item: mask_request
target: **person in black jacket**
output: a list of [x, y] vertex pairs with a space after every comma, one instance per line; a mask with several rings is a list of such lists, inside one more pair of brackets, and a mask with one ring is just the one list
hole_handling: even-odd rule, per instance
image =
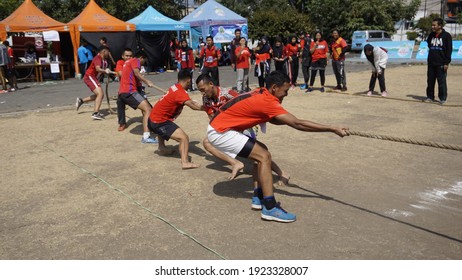
[[312, 57], [311, 56], [310, 47], [311, 41], [312, 41], [310, 37], [305, 38], [305, 43], [303, 48], [301, 58], [302, 56], [302, 71], [304, 79], [304, 84], [300, 85], [300, 89], [304, 90], [308, 88], [308, 82], [310, 79], [310, 70]]
[[432, 21], [432, 31], [426, 40], [429, 48], [427, 63], [428, 67], [427, 74], [427, 88], [426, 93], [427, 97], [425, 101], [430, 102], [434, 101], [435, 96], [435, 82], [438, 81], [438, 95], [440, 104], [443, 105], [447, 99], [447, 86], [446, 79], [448, 67], [451, 61], [452, 47], [452, 38], [450, 34], [443, 29], [443, 21], [441, 18], [437, 18]]

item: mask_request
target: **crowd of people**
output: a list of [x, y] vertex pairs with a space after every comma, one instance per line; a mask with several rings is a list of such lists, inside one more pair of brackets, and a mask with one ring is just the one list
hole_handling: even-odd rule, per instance
[[[257, 139], [256, 128], [265, 134], [267, 122], [277, 125], [286, 125], [298, 130], [308, 132], [330, 132], [342, 137], [350, 135], [347, 127], [320, 124], [297, 118], [280, 105], [290, 89], [299, 86], [308, 92], [312, 92], [318, 70], [320, 77], [320, 91], [324, 92], [326, 66], [329, 52], [337, 84], [336, 90], [347, 91], [347, 86], [344, 63], [347, 45], [336, 29], [332, 31], [332, 43], [327, 43], [321, 32], [315, 32], [314, 39], [303, 35], [290, 37], [285, 47], [281, 38], [276, 38], [272, 48], [267, 38], [263, 36], [253, 51], [248, 48], [246, 39], [236, 30], [236, 37], [230, 45], [232, 67], [236, 70], [236, 90], [220, 87], [218, 63], [222, 54], [214, 45], [212, 36], [208, 36], [197, 54], [201, 60], [199, 75], [194, 83], [202, 94], [202, 103], [192, 100], [187, 91], [194, 90], [193, 73], [196, 66], [194, 50], [183, 39], [177, 55], [178, 69], [177, 80], [153, 106], [146, 97], [143, 85], [154, 87], [153, 83], [142, 75], [142, 66], [148, 61], [145, 51], [133, 52], [130, 48], [125, 49], [120, 60], [116, 63], [110, 54], [110, 48], [103, 42], [86, 69], [83, 80], [92, 93], [89, 97], [76, 99], [76, 111], [84, 104], [91, 101], [95, 103], [91, 117], [95, 120], [104, 120], [100, 110], [104, 94], [101, 84], [101, 76], [115, 75], [120, 81], [117, 99], [118, 131], [126, 130], [125, 106], [141, 110], [143, 133], [141, 144], [158, 144], [158, 155], [169, 155], [175, 152], [164, 143], [171, 139], [179, 143], [180, 165], [182, 169], [193, 169], [201, 166], [191, 161], [189, 155], [189, 135], [174, 122], [185, 106], [193, 110], [205, 112], [209, 120], [203, 145], [208, 152], [231, 166], [230, 179], [234, 179], [245, 166], [238, 158], [247, 158], [253, 161], [253, 194], [250, 208], [261, 211], [261, 219], [282, 222], [294, 222], [297, 216], [283, 209], [274, 196], [272, 171], [276, 173], [280, 183], [288, 183], [289, 175], [279, 167], [271, 156], [267, 146]], [[435, 80], [439, 85], [439, 98], [442, 105], [447, 99], [446, 77], [448, 66], [451, 61], [452, 38], [442, 27], [443, 21], [437, 18], [432, 24], [433, 31], [427, 40], [429, 47], [427, 101], [433, 101]], [[385, 84], [385, 73], [388, 50], [368, 44], [364, 48], [365, 55], [373, 70], [367, 94], [371, 96], [378, 78], [382, 97], [387, 95]], [[248, 78], [252, 65], [259, 84], [257, 88], [250, 90]], [[301, 65], [304, 83], [297, 85], [298, 70]], [[275, 70], [271, 71], [271, 61], [275, 63]], [[115, 67], [115, 71], [111, 71], [111, 62]]]

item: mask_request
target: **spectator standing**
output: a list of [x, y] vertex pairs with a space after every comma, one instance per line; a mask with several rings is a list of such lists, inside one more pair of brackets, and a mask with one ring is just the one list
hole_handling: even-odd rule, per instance
[[[88, 61], [88, 56], [89, 50], [85, 47], [86, 43], [82, 41], [80, 47], [79, 46], [78, 51], [79, 69], [80, 75], [82, 75], [86, 72]], [[81, 79], [82, 76], [80, 76]]]
[[380, 47], [376, 46], [375, 47], [367, 43], [364, 48], [364, 52], [367, 59], [369, 63], [372, 68], [372, 72], [368, 91], [366, 95], [371, 96], [374, 90], [375, 84], [377, 79], [379, 80], [379, 84], [382, 97], [386, 97], [388, 94], [386, 90], [385, 79], [385, 71], [388, 58], [388, 55], [386, 50]]
[[[188, 71], [191, 75], [191, 80], [193, 76], [193, 72], [195, 68], [194, 56], [192, 48], [188, 46], [186, 39], [182, 39], [181, 42], [181, 51], [180, 55], [181, 59], [181, 69], [184, 70]], [[194, 89], [193, 87], [192, 82], [188, 84], [189, 88], [187, 88], [191, 91], [195, 90]]]
[[270, 65], [272, 52], [273, 52], [268, 42], [267, 37], [263, 36], [260, 41], [258, 45], [254, 50], [255, 60], [255, 76], [258, 77], [259, 87], [264, 87], [266, 78], [270, 72]]
[[219, 79], [219, 75], [218, 62], [221, 58], [221, 53], [219, 49], [214, 45], [213, 38], [211, 35], [206, 38], [206, 47], [202, 48], [200, 55], [200, 60], [205, 62], [201, 72], [202, 74], [206, 74], [210, 73], [210, 75], [213, 81], [214, 85], [219, 86], [220, 84]]
[[275, 66], [275, 70], [277, 71], [284, 72], [285, 74], [286, 70], [284, 68], [286, 57], [284, 50], [284, 47], [282, 43], [282, 39], [280, 37], [276, 37], [275, 42], [273, 48], [273, 58]]
[[9, 92], [14, 92], [18, 89], [17, 80], [15, 69], [15, 58], [13, 49], [10, 45], [8, 41], [4, 40], [3, 44], [7, 49], [8, 58], [9, 58], [5, 68], [6, 68], [5, 74], [10, 86]]
[[245, 38], [241, 37], [240, 40], [240, 46], [236, 48], [235, 52], [236, 60], [237, 82], [237, 90], [240, 94], [248, 89], [249, 79], [249, 74], [251, 62], [250, 63], [251, 56], [249, 48], [247, 47], [247, 43]]
[[318, 69], [320, 74], [321, 86], [320, 91], [323, 92], [325, 91], [324, 87], [325, 81], [325, 70], [327, 63], [328, 43], [322, 38], [322, 34], [319, 30], [315, 34], [315, 39], [311, 42], [310, 47], [310, 51], [312, 55], [311, 74], [310, 85], [306, 92], [312, 92], [316, 76]]
[[438, 82], [438, 95], [440, 104], [443, 105], [447, 99], [447, 84], [446, 80], [448, 67], [451, 61], [452, 47], [452, 36], [442, 28], [444, 23], [440, 17], [432, 21], [432, 31], [427, 38], [427, 42], [429, 50], [427, 61], [427, 87], [426, 94], [427, 96], [426, 101], [431, 102], [435, 100], [435, 83]]
[[300, 85], [300, 89], [304, 90], [308, 88], [308, 84], [310, 77], [310, 70], [312, 59], [312, 55], [310, 49], [311, 41], [311, 37], [310, 39], [309, 37], [305, 39], [304, 46], [301, 51], [301, 59], [302, 57], [301, 66], [304, 79], [304, 84]]
[[240, 29], [236, 29], [234, 33], [235, 33], [235, 38], [231, 41], [230, 46], [231, 64], [232, 67], [235, 72], [236, 70], [236, 56], [235, 54], [236, 48], [240, 46], [241, 32], [241, 30]]
[[289, 66], [288, 68], [289, 76], [291, 80], [291, 86], [293, 89], [296, 85], [298, 76], [299, 68], [299, 58], [300, 46], [297, 41], [297, 37], [293, 35], [289, 39], [289, 43], [286, 45], [285, 50], [286, 55], [288, 58]]
[[195, 57], [196, 57], [198, 61], [197, 60], [199, 67], [199, 72], [200, 74], [203, 68], [204, 64], [203, 58], [202, 60], [201, 56], [202, 50], [205, 48], [206, 44], [204, 41], [202, 35], [201, 37], [200, 35], [199, 40], [197, 47], [195, 51]]
[[331, 44], [331, 51], [332, 65], [333, 71], [335, 75], [337, 83], [336, 90], [340, 90], [345, 91], [347, 90], [346, 80], [345, 67], [345, 54], [347, 50], [347, 44], [345, 40], [340, 36], [338, 30], [334, 29], [332, 33], [333, 40]]

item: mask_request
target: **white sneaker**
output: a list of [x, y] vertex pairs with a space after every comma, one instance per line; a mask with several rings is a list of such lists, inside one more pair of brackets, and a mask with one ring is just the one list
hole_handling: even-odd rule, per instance
[[388, 94], [387, 91], [383, 91], [381, 95], [383, 97], [387, 97]]
[[77, 98], [76, 101], [75, 105], [76, 107], [77, 112], [79, 109], [83, 104], [84, 103], [82, 99], [81, 98]]
[[372, 95], [372, 91], [368, 91], [367, 94], [367, 96], [371, 96]]

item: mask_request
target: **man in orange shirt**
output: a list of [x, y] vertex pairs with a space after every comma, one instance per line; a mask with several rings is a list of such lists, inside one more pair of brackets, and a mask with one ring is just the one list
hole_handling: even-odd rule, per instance
[[347, 43], [343, 38], [339, 36], [339, 33], [337, 29], [333, 29], [332, 34], [333, 40], [330, 47], [332, 60], [332, 65], [333, 71], [335, 75], [337, 83], [336, 90], [340, 90], [345, 91], [347, 90], [346, 81], [346, 77], [344, 65], [345, 61], [345, 55], [347, 48]]
[[219, 81], [219, 77], [218, 62], [221, 57], [221, 53], [219, 49], [214, 45], [213, 38], [212, 36], [206, 36], [206, 47], [201, 49], [200, 55], [200, 59], [204, 61], [203, 68], [201, 71], [202, 74], [206, 74], [210, 73], [210, 75], [213, 80], [214, 85], [218, 86], [220, 85]]
[[185, 105], [194, 110], [203, 110], [203, 108], [198, 102], [191, 100], [186, 90], [190, 85], [192, 81], [191, 72], [187, 69], [182, 69], [178, 74], [178, 83], [170, 87], [168, 92], [156, 103], [151, 111], [148, 121], [148, 126], [151, 131], [158, 135], [159, 149], [159, 153], [164, 155], [171, 153], [165, 145], [165, 141], [172, 139], [179, 142], [179, 148], [181, 159], [181, 165], [182, 169], [190, 169], [197, 168], [201, 165], [189, 161], [189, 137], [180, 127], [173, 122], [181, 113], [184, 106]]
[[235, 158], [237, 156], [248, 158], [258, 163], [258, 180], [261, 186], [261, 191], [256, 190], [252, 199], [252, 209], [262, 209], [261, 215], [262, 219], [281, 222], [292, 222], [296, 220], [296, 216], [283, 210], [274, 197], [273, 188], [273, 180], [271, 172], [271, 155], [264, 144], [245, 135], [241, 132], [260, 123], [270, 122], [277, 125], [288, 125], [298, 130], [309, 132], [332, 132], [342, 137], [348, 135], [348, 128], [330, 126], [299, 119], [284, 109], [281, 104], [290, 87], [290, 80], [288, 76], [275, 70], [268, 77], [266, 81], [266, 88], [261, 88], [251, 93], [243, 94], [232, 99], [222, 106], [210, 122], [207, 132], [209, 142], [216, 148], [228, 155]]

